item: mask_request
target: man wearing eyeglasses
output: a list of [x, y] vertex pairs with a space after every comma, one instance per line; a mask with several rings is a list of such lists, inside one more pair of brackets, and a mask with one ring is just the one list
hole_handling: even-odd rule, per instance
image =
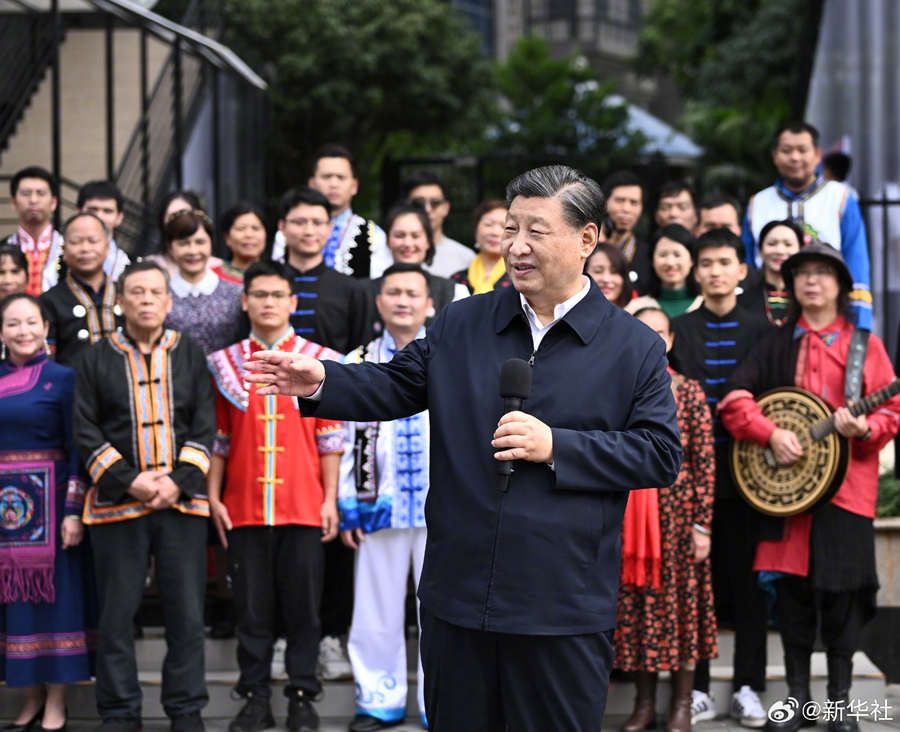
[[247, 702], [229, 728], [233, 732], [256, 732], [276, 726], [271, 713], [269, 676], [274, 644], [280, 632], [273, 618], [282, 617], [287, 644], [285, 659], [288, 681], [285, 692], [289, 700], [287, 727], [293, 731], [318, 728], [316, 713], [310, 702], [322, 689], [316, 673], [320, 636], [320, 610], [324, 573], [323, 543], [332, 541], [338, 534], [337, 488], [343, 441], [342, 422], [301, 417], [293, 398], [260, 396], [244, 381], [243, 364], [259, 349], [306, 354], [318, 359], [337, 360], [341, 354], [296, 335], [290, 323], [291, 312], [297, 310], [297, 296], [291, 293], [291, 275], [280, 263], [256, 262], [246, 271], [241, 305], [250, 318], [251, 337], [207, 357], [216, 387], [217, 433], [208, 481], [211, 514], [227, 555], [237, 616], [238, 660], [241, 675], [235, 691]]
[[358, 280], [329, 267], [323, 255], [332, 229], [331, 217], [332, 207], [328, 199], [319, 191], [305, 187], [291, 189], [285, 193], [280, 203], [280, 218], [278, 227], [286, 242], [286, 262], [292, 281], [292, 291], [297, 297], [297, 306], [291, 311], [291, 323], [296, 334], [339, 352], [346, 353], [371, 340], [371, 324], [374, 320], [374, 310], [368, 292]]
[[446, 186], [442, 178], [434, 172], [426, 170], [418, 170], [404, 180], [402, 188], [407, 201], [422, 208], [427, 212], [432, 230], [436, 251], [431, 265], [422, 265], [425, 270], [437, 276], [448, 278], [454, 274], [468, 268], [475, 256], [475, 252], [470, 248], [444, 234], [443, 228], [444, 222], [450, 211], [451, 205], [446, 193]]
[[[879, 451], [896, 435], [900, 421], [900, 397], [895, 396], [868, 414], [854, 416], [847, 406], [893, 381], [894, 371], [881, 339], [855, 328], [847, 317], [854, 280], [839, 250], [815, 241], [783, 262], [782, 271], [795, 319], [752, 352], [730, 378], [718, 408], [722, 423], [735, 439], [751, 441], [771, 449], [781, 465], [793, 465], [803, 454], [808, 438], [778, 427], [764, 416], [754, 398], [770, 390], [798, 386], [818, 396], [833, 409], [835, 430], [850, 442], [850, 458], [846, 478], [828, 505], [816, 511], [785, 519], [763, 518], [753, 570], [774, 574], [775, 605], [784, 649], [788, 693], [803, 709], [810, 700], [810, 660], [818, 630], [828, 653], [828, 699], [835, 709], [848, 710], [854, 656], [863, 626], [874, 616], [878, 578], [876, 570], [873, 525], [878, 491]], [[799, 713], [765, 723], [766, 732], [792, 732], [815, 723]], [[857, 722], [846, 712], [828, 721], [829, 732], [857, 732]]]

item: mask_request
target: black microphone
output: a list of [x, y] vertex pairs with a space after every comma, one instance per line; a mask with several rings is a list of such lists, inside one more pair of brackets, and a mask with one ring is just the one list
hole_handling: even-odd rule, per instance
[[[501, 368], [499, 394], [504, 400], [504, 415], [514, 411], [520, 411], [522, 407], [522, 402], [530, 396], [532, 377], [532, 368], [525, 360], [514, 358], [506, 361]], [[513, 461], [499, 461], [497, 473], [500, 477], [499, 485], [501, 492], [508, 492], [513, 472]]]

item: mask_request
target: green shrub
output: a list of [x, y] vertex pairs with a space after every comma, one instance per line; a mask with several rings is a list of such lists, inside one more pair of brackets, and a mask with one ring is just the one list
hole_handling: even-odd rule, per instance
[[876, 509], [876, 516], [880, 518], [893, 517], [900, 517], [900, 482], [893, 472], [881, 475], [879, 479], [878, 493], [878, 497]]

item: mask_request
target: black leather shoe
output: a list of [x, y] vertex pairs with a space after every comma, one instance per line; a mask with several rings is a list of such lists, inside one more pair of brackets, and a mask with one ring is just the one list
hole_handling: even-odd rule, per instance
[[376, 732], [380, 730], [400, 725], [404, 723], [404, 719], [392, 722], [386, 722], [369, 715], [357, 714], [351, 722], [348, 728], [348, 732]]
[[143, 732], [143, 727], [142, 720], [139, 716], [138, 718], [110, 718], [102, 720], [100, 724], [95, 728], [94, 732]]
[[172, 732], [205, 732], [205, 726], [201, 716], [200, 711], [188, 714], [174, 717], [171, 718], [171, 728]]
[[234, 720], [229, 725], [228, 732], [260, 732], [276, 727], [269, 700], [265, 698], [256, 696], [251, 691], [246, 694], [246, 703]]
[[22, 724], [11, 723], [4, 726], [0, 727], [0, 732], [30, 732], [38, 723], [42, 719], [44, 712], [44, 706], [42, 705], [35, 715], [28, 721]]
[[289, 700], [288, 706], [287, 727], [290, 732], [314, 732], [319, 729], [319, 717], [312, 703], [312, 695], [299, 689], [285, 692]]

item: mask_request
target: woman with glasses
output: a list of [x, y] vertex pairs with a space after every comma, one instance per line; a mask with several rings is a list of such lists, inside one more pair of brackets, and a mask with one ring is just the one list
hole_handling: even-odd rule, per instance
[[209, 262], [212, 252], [213, 228], [210, 220], [203, 211], [184, 209], [172, 214], [164, 230], [163, 244], [166, 254], [177, 267], [177, 271], [171, 278], [172, 308], [166, 322], [168, 327], [190, 336], [201, 346], [206, 354], [221, 349], [238, 339], [241, 321], [241, 286], [222, 280], [210, 269]]

